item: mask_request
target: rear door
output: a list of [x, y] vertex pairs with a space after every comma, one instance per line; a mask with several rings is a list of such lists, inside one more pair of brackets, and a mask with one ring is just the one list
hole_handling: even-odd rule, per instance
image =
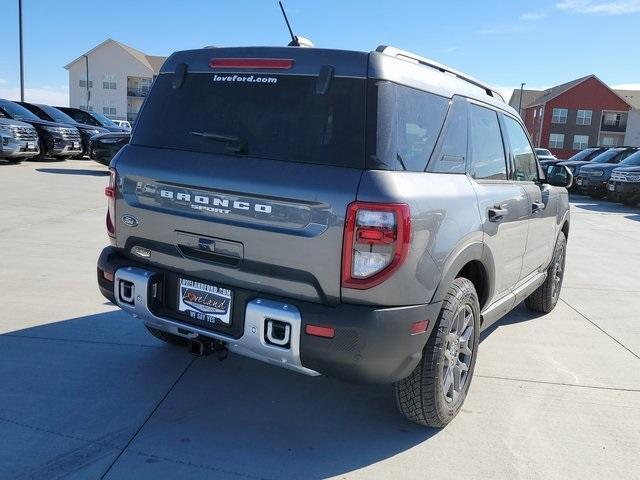
[[520, 278], [527, 236], [529, 200], [527, 194], [519, 183], [509, 179], [504, 145], [497, 112], [479, 105], [470, 104], [470, 164], [468, 168], [477, 195], [480, 214], [483, 222], [484, 238], [486, 249], [485, 256], [489, 264], [494, 265], [495, 291], [491, 301], [507, 295]]
[[[347, 205], [355, 199], [364, 163], [365, 123], [366, 55], [359, 55], [349, 59], [350, 72], [340, 68], [340, 58], [333, 59], [334, 68], [323, 67], [328, 60], [320, 50], [292, 49], [213, 49], [172, 55], [156, 80], [135, 127], [131, 143], [115, 158], [121, 189], [116, 206], [116, 244], [135, 258], [136, 245], [149, 250], [151, 254], [138, 260], [166, 267], [185, 277], [211, 282], [226, 288], [250, 290], [329, 304], [339, 302], [342, 237]], [[132, 215], [137, 221], [135, 228], [122, 223], [122, 215]], [[359, 65], [362, 78], [353, 73]]]

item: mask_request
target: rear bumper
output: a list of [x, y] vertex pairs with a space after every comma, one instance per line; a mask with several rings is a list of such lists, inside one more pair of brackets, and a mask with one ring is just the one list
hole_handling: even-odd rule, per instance
[[[152, 282], [161, 282], [163, 278], [174, 273], [145, 266], [123, 257], [114, 247], [106, 247], [98, 260], [98, 282], [100, 290], [105, 297], [147, 324], [164, 331], [189, 338], [208, 337], [224, 341], [231, 351], [276, 365], [310, 375], [322, 374], [351, 381], [369, 383], [393, 383], [409, 375], [421, 359], [423, 349], [439, 314], [441, 303], [379, 308], [372, 306], [343, 304], [330, 306], [237, 290], [233, 318], [233, 323], [241, 327], [236, 335], [207, 329], [170, 314], [159, 314], [150, 296]], [[286, 349], [266, 344], [264, 340], [265, 323], [267, 319], [274, 319], [291, 324], [291, 347]], [[127, 304], [116, 297], [118, 283], [123, 280], [135, 283], [134, 303]], [[336, 331], [334, 337], [329, 339], [306, 334], [305, 329], [308, 324], [331, 327]], [[429, 319], [428, 331], [415, 335], [410, 334], [412, 323]], [[104, 272], [112, 274], [115, 281], [104, 279]]]

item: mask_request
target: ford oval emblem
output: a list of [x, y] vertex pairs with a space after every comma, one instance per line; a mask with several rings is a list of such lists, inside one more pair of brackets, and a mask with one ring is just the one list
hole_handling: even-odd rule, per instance
[[139, 223], [137, 219], [137, 218], [132, 215], [128, 214], [126, 214], [122, 216], [122, 222], [126, 225], [130, 227], [137, 227]]

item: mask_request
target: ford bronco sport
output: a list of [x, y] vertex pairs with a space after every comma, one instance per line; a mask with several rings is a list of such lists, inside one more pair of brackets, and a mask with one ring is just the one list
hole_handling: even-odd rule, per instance
[[185, 345], [196, 355], [231, 351], [309, 375], [322, 374], [353, 381], [393, 384], [399, 410], [406, 418], [424, 425], [443, 427], [457, 415], [468, 391], [478, 351], [479, 333], [523, 301], [535, 312], [550, 312], [558, 300], [563, 275], [569, 212], [566, 187], [573, 179], [566, 167], [554, 166], [542, 172], [520, 119], [495, 90], [472, 78], [430, 60], [388, 46], [369, 53], [309, 48], [205, 48], [174, 53], [164, 64], [141, 111], [130, 142], [112, 159], [106, 224], [112, 245], [104, 249], [97, 263], [98, 284], [104, 296], [143, 322], [153, 335], [169, 343]]

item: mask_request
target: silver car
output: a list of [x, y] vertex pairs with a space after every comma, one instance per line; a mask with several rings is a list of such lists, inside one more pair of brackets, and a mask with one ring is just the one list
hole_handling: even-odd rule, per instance
[[0, 117], [0, 158], [5, 159], [12, 163], [18, 163], [26, 159], [35, 157], [40, 154], [38, 137], [35, 127], [20, 121]]
[[392, 384], [401, 415], [424, 426], [443, 427], [459, 412], [469, 388], [478, 352], [480, 333], [523, 301], [534, 312], [550, 312], [559, 300], [570, 221], [567, 190], [572, 175], [564, 166], [542, 171], [520, 117], [493, 88], [465, 74], [407, 51], [383, 46], [372, 52], [295, 48], [258, 47], [202, 49], [174, 53], [164, 64], [140, 113], [132, 139], [112, 160], [106, 225], [111, 242], [98, 259], [98, 284], [103, 295], [144, 323], [151, 334], [168, 343], [186, 346], [195, 355], [236, 353], [309, 375], [327, 375], [351, 381]]

